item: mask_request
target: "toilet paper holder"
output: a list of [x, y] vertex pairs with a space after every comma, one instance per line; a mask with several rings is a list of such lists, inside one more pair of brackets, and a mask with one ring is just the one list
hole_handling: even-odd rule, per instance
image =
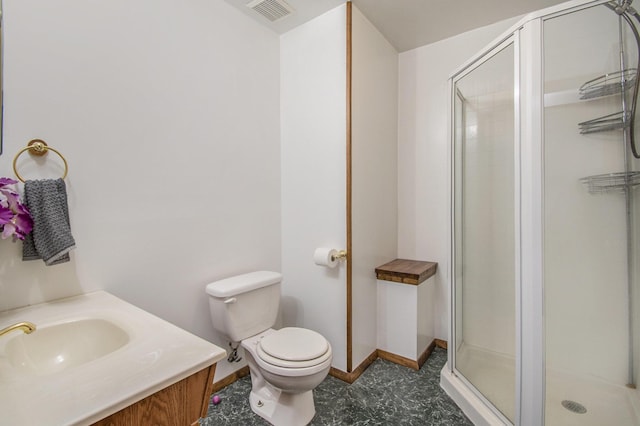
[[313, 258], [316, 265], [330, 268], [334, 268], [338, 266], [341, 263], [339, 262], [347, 259], [347, 254], [346, 250], [340, 250], [324, 247], [320, 247], [315, 249]]
[[332, 260], [346, 260], [347, 258], [347, 254], [346, 250], [341, 250], [337, 252], [338, 253], [332, 255]]

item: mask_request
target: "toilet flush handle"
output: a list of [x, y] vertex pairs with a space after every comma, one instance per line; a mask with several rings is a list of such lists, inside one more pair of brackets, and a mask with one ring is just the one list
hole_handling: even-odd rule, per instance
[[224, 304], [231, 304], [236, 303], [237, 299], [234, 297], [232, 298], [226, 299], [224, 302]]

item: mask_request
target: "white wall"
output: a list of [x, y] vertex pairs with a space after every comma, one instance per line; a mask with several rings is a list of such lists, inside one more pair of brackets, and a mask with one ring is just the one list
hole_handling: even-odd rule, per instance
[[353, 6], [352, 23], [353, 57], [352, 90], [352, 256], [353, 276], [352, 280], [353, 314], [353, 369], [377, 349], [377, 332], [376, 327], [378, 316], [375, 268], [396, 258], [397, 244], [397, 109], [398, 87], [398, 54], [385, 38], [362, 14], [357, 8]]
[[346, 272], [344, 263], [334, 269], [316, 266], [313, 261], [313, 252], [318, 247], [346, 249], [346, 10], [343, 5], [281, 36], [281, 104], [282, 230], [282, 270], [283, 276], [282, 295], [283, 326], [294, 325], [316, 330], [325, 336], [332, 345], [334, 367], [346, 372]]
[[[69, 163], [67, 182], [72, 229], [77, 245], [70, 263], [46, 268], [41, 261], [21, 262], [21, 243], [0, 240], [0, 310], [100, 289], [106, 290], [219, 345], [227, 346], [213, 332], [203, 286], [213, 280], [257, 269], [280, 269], [279, 38], [222, 1], [194, 0], [186, 3], [164, 0], [34, 1], [4, 0], [4, 153], [0, 158], [0, 176], [13, 176], [11, 165], [14, 154], [34, 137], [42, 138], [65, 155]], [[25, 178], [57, 177], [62, 173], [53, 153], [41, 162], [22, 154], [18, 170]], [[216, 380], [230, 371], [223, 361], [217, 371]]]
[[434, 298], [433, 313], [436, 319], [434, 334], [436, 338], [448, 339], [448, 257], [448, 233], [449, 211], [447, 187], [449, 176], [447, 149], [449, 142], [447, 131], [449, 94], [447, 79], [456, 69], [515, 22], [515, 18], [472, 31], [400, 54], [399, 61], [398, 158], [398, 257], [439, 262], [438, 271], [434, 277]]

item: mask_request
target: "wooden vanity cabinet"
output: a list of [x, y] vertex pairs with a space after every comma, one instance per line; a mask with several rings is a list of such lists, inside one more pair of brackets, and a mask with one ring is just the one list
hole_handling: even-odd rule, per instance
[[93, 424], [93, 426], [199, 426], [199, 419], [206, 417], [213, 384], [213, 379], [216, 365], [214, 364], [180, 381], [145, 398], [140, 401], [113, 414]]

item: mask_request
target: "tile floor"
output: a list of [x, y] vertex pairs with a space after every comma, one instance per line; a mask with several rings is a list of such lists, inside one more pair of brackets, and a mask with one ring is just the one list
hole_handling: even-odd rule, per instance
[[[437, 347], [430, 357], [420, 370], [416, 371], [381, 359], [376, 360], [357, 381], [350, 385], [329, 375], [315, 390], [316, 415], [310, 424], [316, 426], [341, 425], [357, 426], [388, 425], [426, 426], [445, 425], [450, 426], [473, 425], [468, 419], [439, 386], [440, 371], [447, 359], [446, 351]], [[219, 392], [222, 402], [217, 405], [210, 404], [207, 418], [203, 420], [202, 426], [255, 426], [263, 426], [269, 424], [251, 411], [248, 398], [251, 387], [250, 377], [247, 376]]]

